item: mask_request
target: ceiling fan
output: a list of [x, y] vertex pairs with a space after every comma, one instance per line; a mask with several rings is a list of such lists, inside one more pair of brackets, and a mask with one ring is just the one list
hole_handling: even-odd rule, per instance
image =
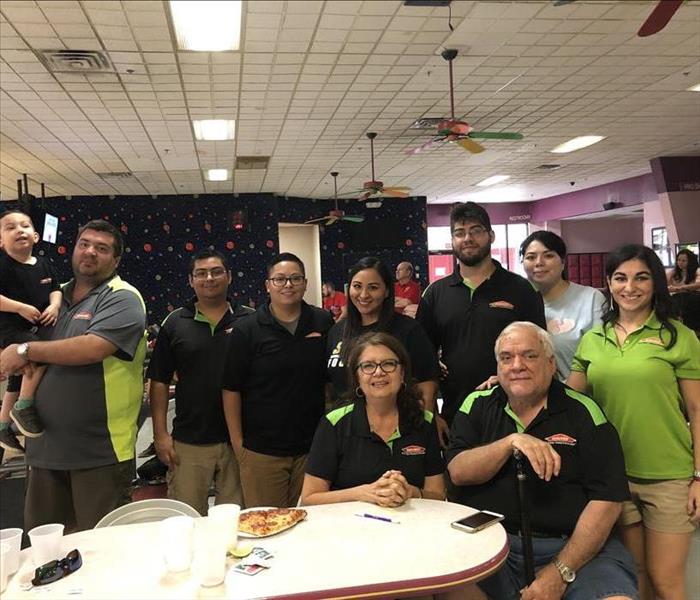
[[449, 71], [451, 118], [440, 121], [437, 125], [437, 135], [427, 142], [415, 148], [407, 150], [406, 154], [413, 155], [449, 142], [455, 143], [471, 153], [479, 153], [484, 151], [484, 147], [474, 140], [474, 138], [485, 139], [502, 139], [519, 140], [523, 139], [523, 134], [512, 132], [478, 131], [474, 131], [472, 126], [466, 122], [455, 119], [454, 103], [453, 62], [459, 52], [454, 49], [446, 49], [441, 54], [444, 59], [448, 61]]
[[408, 197], [411, 190], [411, 187], [399, 186], [385, 187], [382, 181], [376, 180], [375, 176], [374, 153], [374, 140], [378, 134], [374, 132], [369, 132], [365, 134], [370, 140], [371, 157], [372, 179], [363, 183], [363, 189], [350, 194], [361, 193], [357, 200], [364, 201], [374, 196], [387, 196], [403, 198]]
[[[657, 33], [665, 27], [682, 4], [683, 0], [659, 0], [656, 6], [640, 28], [636, 34], [640, 37], [646, 37]], [[554, 6], [560, 6], [573, 3], [576, 0], [554, 0]]]
[[339, 221], [346, 221], [354, 223], [360, 223], [364, 221], [364, 215], [346, 215], [344, 211], [340, 209], [338, 205], [337, 180], [338, 172], [332, 172], [330, 173], [334, 180], [334, 208], [330, 210], [328, 215], [310, 220], [305, 222], [305, 224], [322, 223], [326, 225], [331, 225]]

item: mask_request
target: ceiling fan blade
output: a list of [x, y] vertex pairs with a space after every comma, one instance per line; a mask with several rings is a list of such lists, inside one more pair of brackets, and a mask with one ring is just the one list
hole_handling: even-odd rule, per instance
[[326, 223], [327, 227], [328, 225], [332, 225], [338, 221], [338, 218], [334, 217], [329, 217]]
[[467, 137], [456, 141], [456, 143], [466, 150], [470, 152], [475, 154], [483, 152], [485, 148], [473, 140]]
[[347, 221], [355, 223], [360, 223], [364, 221], [365, 217], [360, 215], [347, 215], [342, 218], [343, 221]]
[[377, 193], [371, 190], [363, 193], [358, 197], [358, 201], [365, 201]]
[[636, 34], [640, 37], [646, 37], [657, 33], [663, 29], [669, 22], [675, 13], [681, 6], [683, 0], [659, 0], [657, 5]]
[[387, 196], [405, 198], [409, 196], [410, 188], [404, 188], [409, 191], [404, 191], [403, 189], [397, 188], [384, 188], [381, 193]]
[[444, 141], [444, 137], [432, 139], [417, 147], [406, 150], [405, 153], [408, 155], [415, 155], [426, 150], [429, 150], [440, 145]]
[[473, 131], [468, 134], [470, 138], [489, 139], [501, 139], [522, 140], [524, 136], [520, 133], [512, 132], [499, 132], [477, 131]]
[[304, 224], [312, 224], [319, 223], [325, 221], [330, 217], [327, 216], [312, 219], [304, 222]]

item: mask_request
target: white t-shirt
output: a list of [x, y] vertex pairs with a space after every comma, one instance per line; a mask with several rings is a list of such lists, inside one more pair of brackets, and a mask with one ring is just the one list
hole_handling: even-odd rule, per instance
[[583, 334], [601, 321], [602, 307], [605, 297], [600, 291], [594, 288], [571, 282], [566, 291], [558, 298], [550, 303], [545, 300], [545, 315], [547, 323], [547, 329], [551, 336], [554, 346], [557, 365], [557, 376], [564, 382], [570, 373], [572, 360], [580, 340]]

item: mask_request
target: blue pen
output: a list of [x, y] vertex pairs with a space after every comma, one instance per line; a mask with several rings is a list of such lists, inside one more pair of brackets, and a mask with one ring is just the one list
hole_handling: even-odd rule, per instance
[[373, 519], [385, 522], [397, 524], [401, 522], [400, 521], [392, 519], [388, 517], [385, 517], [368, 513], [356, 513], [356, 516], [366, 518]]

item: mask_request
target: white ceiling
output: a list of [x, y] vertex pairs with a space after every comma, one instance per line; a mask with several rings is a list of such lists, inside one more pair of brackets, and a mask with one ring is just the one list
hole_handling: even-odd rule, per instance
[[[700, 93], [684, 91], [700, 81], [700, 1], [686, 1], [663, 32], [644, 39], [635, 34], [655, 4], [645, 1], [580, 1], [556, 8], [548, 1], [453, 1], [451, 33], [447, 8], [412, 8], [399, 1], [245, 1], [241, 52], [211, 53], [177, 51], [166, 1], [2, 0], [0, 7], [0, 189], [3, 199], [16, 199], [16, 181], [24, 171], [31, 177], [30, 191], [38, 195], [38, 182], [46, 182], [47, 195], [218, 193], [266, 192], [292, 196], [326, 197], [333, 188], [329, 171], [338, 170], [341, 193], [356, 189], [370, 178], [368, 131], [376, 131], [377, 175], [387, 185], [406, 185], [435, 203], [472, 198], [488, 201], [473, 184], [493, 174], [510, 174], [512, 186], [498, 186], [497, 200], [539, 198], [583, 188], [649, 172], [649, 159], [661, 155], [700, 154]], [[439, 55], [446, 46], [461, 50], [455, 62], [456, 112], [477, 129], [521, 131], [524, 141], [484, 140], [486, 152], [474, 156], [452, 145], [411, 157], [403, 151], [428, 139], [428, 133], [407, 129], [416, 118], [449, 115], [447, 64]], [[115, 65], [115, 74], [49, 73], [33, 51], [58, 49], [105, 50]], [[237, 140], [230, 142], [195, 142], [190, 119], [235, 118]], [[203, 169], [233, 168], [235, 156], [271, 156], [268, 170], [234, 170], [232, 182], [205, 182]], [[603, 142], [572, 154], [556, 155], [547, 151], [569, 138], [587, 133], [608, 136]], [[132, 171], [132, 178], [103, 180], [97, 173]], [[546, 174], [535, 168], [542, 163], [561, 163], [563, 168]]]

